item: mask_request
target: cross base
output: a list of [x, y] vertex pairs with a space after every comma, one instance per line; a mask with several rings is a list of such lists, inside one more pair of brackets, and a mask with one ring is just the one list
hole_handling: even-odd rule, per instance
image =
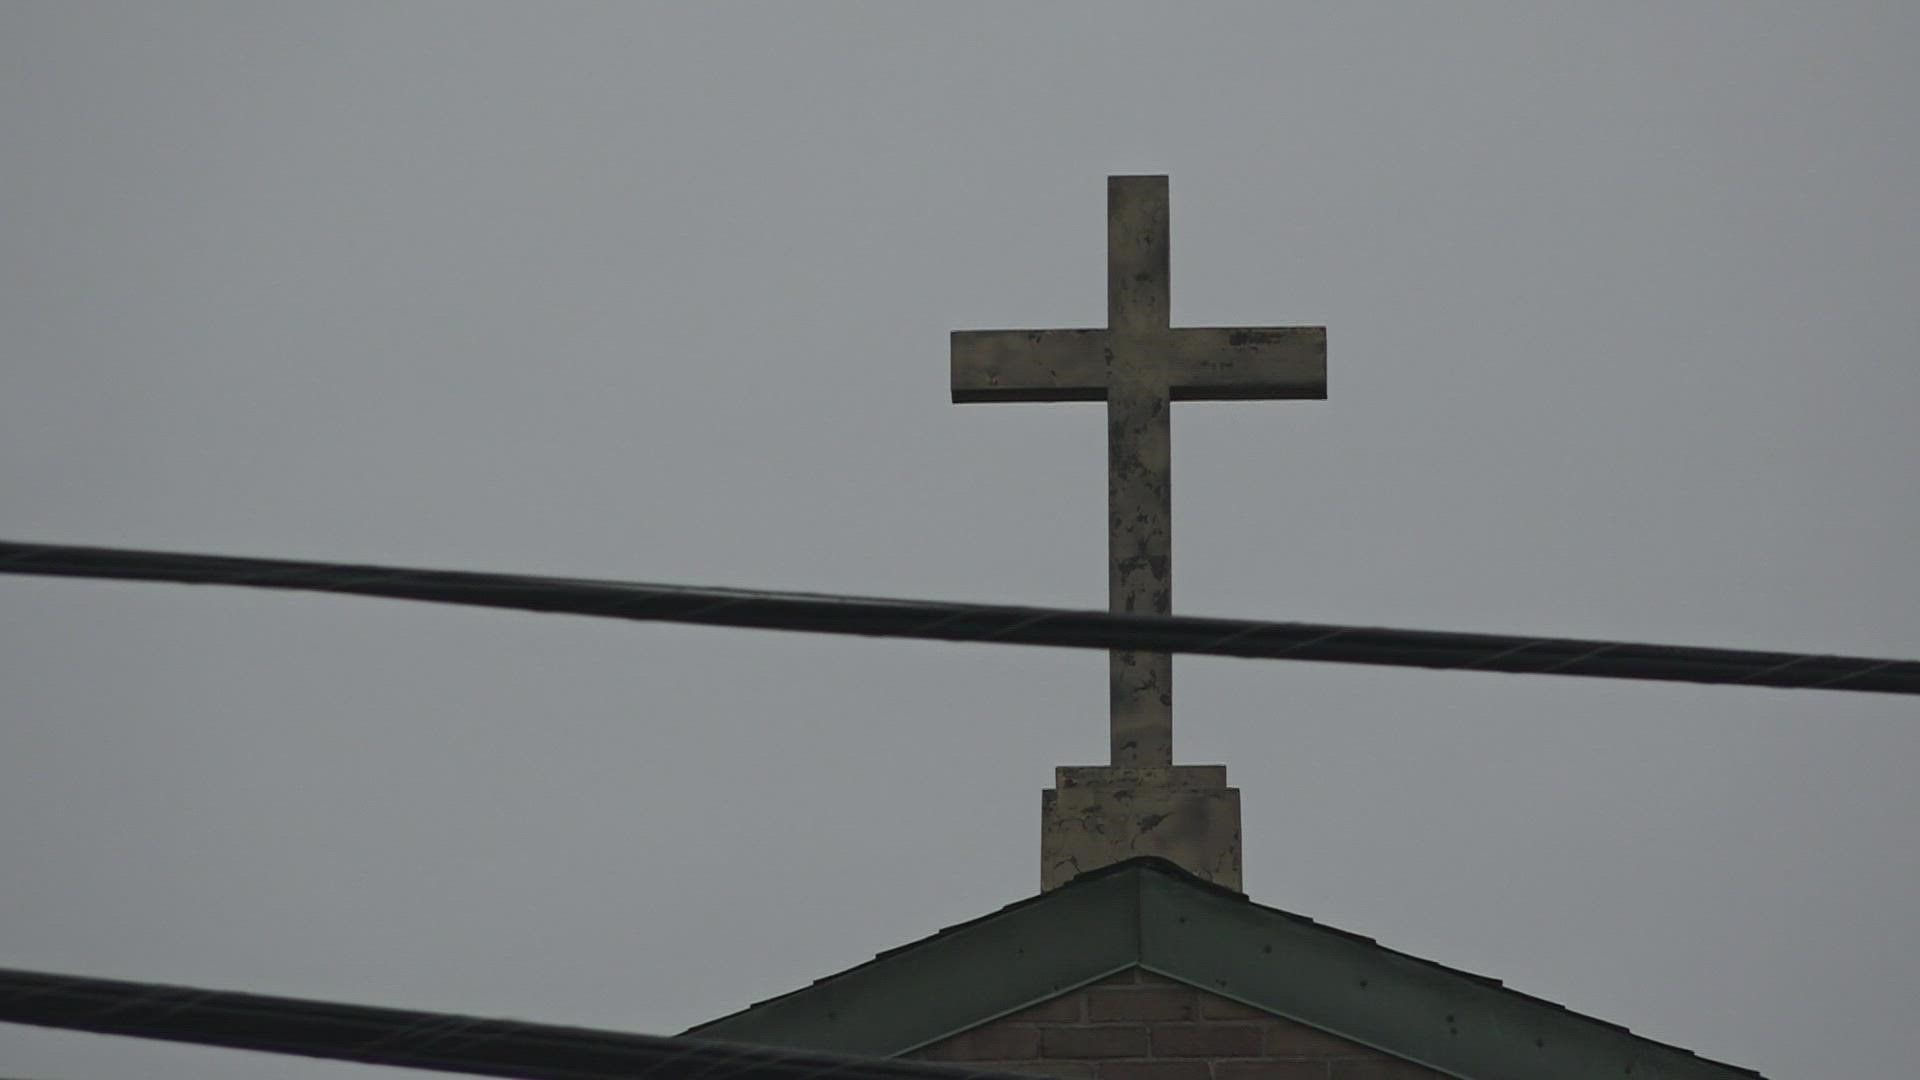
[[1056, 786], [1042, 792], [1042, 891], [1070, 882], [1075, 875], [1133, 857], [1148, 855], [1163, 857], [1201, 878], [1242, 892], [1240, 791], [1226, 785], [1225, 765], [1151, 767], [1074, 766], [1056, 768]]

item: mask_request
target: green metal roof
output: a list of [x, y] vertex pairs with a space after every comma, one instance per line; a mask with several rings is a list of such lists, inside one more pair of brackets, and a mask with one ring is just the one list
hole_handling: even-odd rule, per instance
[[857, 967], [687, 1031], [700, 1038], [883, 1057], [906, 1053], [1133, 966], [1467, 1080], [1721, 1080], [1759, 1077], [1757, 1072], [1709, 1060], [1503, 986], [1499, 981], [1420, 959], [1294, 914], [1252, 903], [1245, 896], [1194, 877], [1163, 859], [1133, 859], [1082, 875], [1072, 883], [885, 953]]

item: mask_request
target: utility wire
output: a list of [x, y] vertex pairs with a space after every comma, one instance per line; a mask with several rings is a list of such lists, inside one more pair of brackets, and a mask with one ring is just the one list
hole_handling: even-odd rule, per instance
[[939, 602], [154, 552], [0, 541], [0, 573], [229, 585], [324, 592], [613, 618], [824, 633], [1414, 667], [1920, 695], [1920, 661], [1486, 634]]
[[391, 1066], [532, 1080], [813, 1080], [1032, 1080], [969, 1067], [808, 1052], [689, 1039], [16, 970], [0, 969], [0, 1022]]

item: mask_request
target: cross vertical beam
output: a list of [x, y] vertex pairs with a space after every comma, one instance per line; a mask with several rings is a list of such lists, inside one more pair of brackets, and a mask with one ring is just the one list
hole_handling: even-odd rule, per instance
[[[1170, 392], [1167, 361], [1170, 349], [1170, 244], [1168, 183], [1165, 176], [1115, 176], [1108, 179], [1108, 346], [1106, 351], [1109, 473], [1109, 602], [1112, 612], [1171, 614]], [[1172, 764], [1172, 668], [1170, 654], [1115, 651], [1110, 655], [1110, 762], [1116, 766], [1166, 766]]]
[[[952, 397], [958, 402], [1106, 401], [1108, 411], [1109, 601], [1112, 612], [1171, 614], [1170, 402], [1317, 399], [1326, 397], [1326, 333], [1324, 327], [1170, 327], [1169, 186], [1166, 176], [1108, 177], [1108, 326], [1101, 328], [970, 330], [952, 334]], [[1113, 652], [1110, 661], [1110, 741], [1112, 767], [1157, 769], [1171, 765], [1171, 661], [1165, 653]], [[1118, 837], [1102, 833], [1106, 840], [1136, 852]], [[1231, 874], [1218, 880], [1238, 881], [1236, 853]]]

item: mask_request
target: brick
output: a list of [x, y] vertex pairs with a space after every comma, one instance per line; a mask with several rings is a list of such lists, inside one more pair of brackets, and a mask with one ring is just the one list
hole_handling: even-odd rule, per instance
[[1195, 1023], [1191, 1024], [1156, 1024], [1151, 1029], [1152, 1053], [1157, 1057], [1217, 1058], [1222, 1057], [1257, 1057], [1263, 1054], [1265, 1041], [1262, 1027], [1250, 1024]]
[[1043, 1001], [1004, 1018], [1002, 1022], [1009, 1021], [1039, 1023], [1076, 1023], [1087, 1019], [1084, 1007], [1087, 994], [1083, 992], [1073, 992]]
[[1188, 989], [1169, 986], [1141, 986], [1135, 987], [1092, 989], [1087, 994], [1087, 1019], [1095, 1021], [1106, 1020], [1190, 1020], [1195, 1018], [1195, 993]]
[[1327, 1057], [1365, 1055], [1373, 1052], [1353, 1042], [1296, 1022], [1274, 1017], [1265, 1024], [1265, 1054], [1274, 1057]]
[[1039, 1029], [1034, 1026], [1003, 1021], [989, 1024], [961, 1033], [925, 1049], [927, 1060], [942, 1061], [1027, 1060], [1039, 1057], [1040, 1043]]
[[1095, 1073], [1094, 1063], [1077, 1061], [989, 1061], [971, 1062], [967, 1064], [981, 1070], [1050, 1077], [1060, 1080], [1093, 1080]]
[[1122, 985], [1134, 985], [1142, 981], [1142, 971], [1137, 967], [1129, 967], [1102, 979], [1091, 985], [1099, 987]]
[[1235, 1060], [1216, 1062], [1213, 1067], [1212, 1080], [1327, 1080], [1329, 1073], [1329, 1063], [1319, 1060]]
[[1147, 1029], [1143, 1026], [1041, 1026], [1041, 1056], [1048, 1058], [1086, 1059], [1147, 1056], [1149, 1043]]
[[1205, 1019], [1226, 1020], [1244, 1019], [1263, 1020], [1273, 1020], [1273, 1014], [1257, 1008], [1211, 994], [1199, 994], [1200, 1016]]
[[1152, 1061], [1103, 1061], [1097, 1065], [1098, 1080], [1209, 1080], [1209, 1067], [1207, 1062], [1198, 1060], [1156, 1060]]

